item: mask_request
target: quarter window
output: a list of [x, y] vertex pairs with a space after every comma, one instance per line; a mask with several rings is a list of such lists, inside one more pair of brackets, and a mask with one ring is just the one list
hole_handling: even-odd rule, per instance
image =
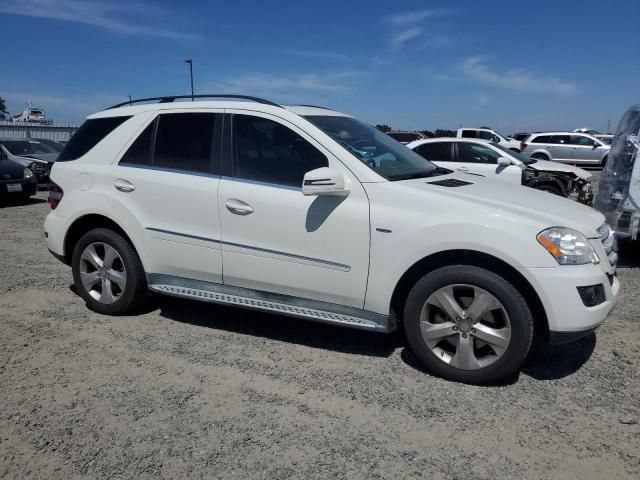
[[152, 164], [152, 143], [156, 120], [149, 125], [144, 130], [130, 147], [120, 161], [121, 164], [127, 164], [151, 166]]
[[234, 176], [239, 178], [281, 185], [301, 187], [305, 172], [328, 166], [328, 160], [323, 154], [307, 141], [288, 127], [268, 119], [252, 116], [235, 114], [233, 118], [233, 170]]
[[434, 161], [448, 162], [452, 161], [451, 148], [453, 143], [449, 142], [433, 142], [431, 143], [427, 143], [420, 145], [416, 148], [417, 153], [427, 160]]
[[497, 164], [499, 155], [498, 153], [487, 147], [473, 143], [459, 142], [457, 143], [458, 151], [458, 161], [464, 163], [493, 164]]

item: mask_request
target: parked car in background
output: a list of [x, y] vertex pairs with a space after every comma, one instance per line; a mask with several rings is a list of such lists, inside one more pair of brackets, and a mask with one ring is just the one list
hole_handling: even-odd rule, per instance
[[63, 150], [65, 146], [63, 143], [56, 141], [48, 139], [36, 139], [37, 141], [50, 147], [55, 150], [59, 153]]
[[89, 308], [105, 315], [125, 314], [146, 299], [148, 291], [213, 303], [223, 303], [371, 331], [391, 332], [401, 320], [408, 344], [422, 364], [442, 377], [469, 383], [494, 382], [520, 369], [535, 335], [556, 343], [574, 340], [595, 330], [605, 319], [615, 304], [620, 286], [610, 254], [602, 240], [609, 230], [601, 213], [563, 198], [462, 172], [444, 171], [372, 126], [337, 111], [310, 106], [283, 106], [256, 97], [194, 102], [187, 96], [154, 99], [162, 103], [127, 102], [90, 116], [73, 137], [53, 167], [49, 201], [52, 209], [43, 224], [47, 246], [57, 257], [71, 266], [76, 289]]
[[522, 142], [521, 149], [523, 154], [532, 158], [588, 166], [604, 166], [607, 162], [610, 146], [590, 134], [569, 132], [542, 132], [533, 134]]
[[591, 206], [593, 197], [591, 181], [592, 174], [580, 168], [553, 162], [533, 159], [495, 143], [484, 140], [457, 138], [439, 138], [414, 141], [406, 146], [423, 157], [441, 167], [453, 170], [459, 170], [534, 188], [565, 197]]
[[423, 134], [419, 132], [405, 131], [391, 131], [386, 134], [403, 144], [409, 143], [415, 140], [426, 138]]
[[13, 138], [0, 138], [0, 148], [8, 158], [32, 170], [39, 184], [44, 184], [48, 183], [50, 168], [56, 160], [59, 154], [56, 150], [44, 144], [37, 140], [17, 137]]
[[618, 237], [636, 239], [640, 236], [640, 104], [630, 107], [620, 121], [611, 148], [608, 161], [600, 176], [599, 191], [593, 206], [605, 215], [610, 222]]
[[37, 188], [37, 182], [32, 171], [21, 164], [17, 162], [10, 160], [4, 151], [0, 149], [0, 200], [5, 200], [15, 198], [23, 198], [25, 199], [36, 193]]
[[516, 152], [520, 152], [521, 148], [520, 142], [515, 140], [509, 139], [500, 134], [494, 130], [481, 128], [461, 128], [457, 130], [456, 138], [474, 138], [486, 140], [501, 144], [507, 148]]
[[512, 135], [510, 138], [513, 140], [520, 142], [528, 137], [531, 133], [525, 132], [520, 132]]

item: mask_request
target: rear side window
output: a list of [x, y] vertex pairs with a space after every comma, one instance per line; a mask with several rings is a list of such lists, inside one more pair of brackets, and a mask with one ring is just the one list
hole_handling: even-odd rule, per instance
[[416, 148], [417, 153], [427, 160], [436, 161], [448, 162], [452, 161], [452, 142], [434, 142], [432, 143], [426, 143], [421, 145]]
[[461, 136], [464, 138], [477, 138], [477, 131], [473, 130], [463, 130]]
[[69, 161], [78, 159], [84, 155], [98, 144], [103, 139], [116, 128], [131, 117], [129, 116], [121, 116], [117, 117], [109, 117], [86, 120], [72, 137], [58, 157], [56, 161]]
[[174, 170], [208, 173], [213, 173], [212, 156], [214, 131], [217, 115], [213, 113], [176, 113], [174, 114], [161, 114], [140, 134], [121, 159], [120, 164], [148, 166]]
[[547, 136], [538, 136], [532, 139], [531, 142], [532, 143], [550, 143], [550, 136], [546, 135]]
[[549, 143], [556, 144], [569, 144], [569, 136], [567, 135], [552, 135]]

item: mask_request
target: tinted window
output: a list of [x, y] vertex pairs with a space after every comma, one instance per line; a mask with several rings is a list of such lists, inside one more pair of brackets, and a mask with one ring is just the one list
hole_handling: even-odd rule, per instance
[[11, 153], [18, 156], [33, 154], [46, 154], [57, 153], [54, 149], [42, 143], [30, 140], [18, 141], [1, 141], [2, 145]]
[[464, 138], [477, 138], [477, 132], [474, 130], [463, 130], [461, 136]]
[[121, 124], [131, 117], [129, 116], [121, 116], [117, 117], [111, 117], [86, 120], [75, 134], [74, 134], [58, 157], [56, 161], [68, 161], [77, 159], [81, 157], [94, 147], [105, 137]]
[[211, 155], [215, 120], [216, 116], [214, 113], [176, 113], [159, 115], [153, 159], [153, 166], [157, 167], [202, 172], [211, 172]]
[[556, 144], [569, 144], [570, 139], [568, 135], [553, 135], [550, 140], [549, 143]]
[[416, 148], [417, 153], [421, 155], [422, 157], [431, 161], [452, 161], [452, 157], [451, 152], [452, 142], [434, 142], [432, 143], [426, 143], [421, 145]]
[[487, 131], [478, 131], [478, 137], [482, 139], [489, 140], [494, 140], [494, 138], [498, 138], [492, 133]]
[[457, 142], [458, 154], [458, 162], [469, 163], [496, 164], [500, 154], [487, 147], [472, 143]]
[[593, 146], [594, 142], [594, 140], [588, 137], [580, 135], [572, 135], [571, 138], [571, 144], [576, 145], [589, 146]]
[[538, 136], [532, 139], [531, 142], [532, 143], [550, 143], [550, 136], [546, 135], [547, 136]]
[[420, 135], [412, 133], [396, 132], [392, 132], [387, 134], [399, 142], [404, 142], [408, 143], [417, 139], [421, 138]]
[[292, 130], [279, 123], [263, 118], [245, 115], [233, 115], [233, 145], [234, 177], [282, 185], [301, 187], [305, 172], [328, 166], [328, 159], [312, 145]]
[[156, 122], [154, 121], [149, 125], [145, 129], [130, 147], [120, 161], [121, 165], [123, 163], [139, 165], [151, 165], [152, 163], [151, 158], [153, 135]]

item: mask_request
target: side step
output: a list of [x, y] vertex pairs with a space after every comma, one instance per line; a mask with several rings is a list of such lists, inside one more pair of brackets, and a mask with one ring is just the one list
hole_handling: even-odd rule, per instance
[[249, 289], [158, 274], [149, 274], [146, 279], [150, 290], [159, 293], [177, 297], [219, 304], [234, 305], [251, 309], [276, 313], [284, 315], [353, 328], [381, 332], [389, 332], [395, 330], [395, 325], [391, 323], [388, 316], [360, 309], [284, 295], [258, 291]]

